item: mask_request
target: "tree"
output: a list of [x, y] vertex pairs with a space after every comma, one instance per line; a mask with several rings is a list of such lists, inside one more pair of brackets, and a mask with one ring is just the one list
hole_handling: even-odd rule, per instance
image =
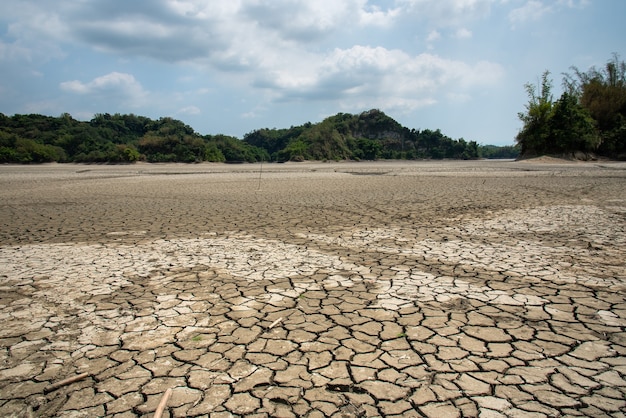
[[377, 160], [382, 150], [382, 146], [379, 141], [374, 140], [365, 138], [359, 138], [357, 141], [357, 145], [358, 147], [355, 151], [356, 156], [361, 159], [372, 160]]
[[490, 159], [507, 159], [516, 158], [520, 156], [519, 145], [511, 146], [481, 145], [479, 148], [480, 157]]
[[277, 152], [276, 156], [279, 161], [302, 161], [306, 159], [308, 155], [307, 154], [308, 145], [302, 139], [298, 139], [291, 142], [283, 149]]
[[571, 68], [574, 74], [565, 74], [564, 85], [569, 93], [577, 97], [580, 103], [589, 113], [596, 122], [600, 140], [600, 144], [598, 148], [598, 153], [608, 156], [626, 158], [626, 63], [620, 60], [618, 55], [614, 54], [602, 69], [591, 68], [585, 73], [575, 67]]
[[221, 150], [217, 146], [215, 143], [207, 143], [204, 154], [204, 160], [210, 162], [225, 162], [225, 157]]
[[200, 135], [181, 121], [166, 117], [154, 120], [142, 116], [99, 113], [88, 122], [81, 122], [64, 113], [57, 117], [38, 115], [16, 115], [8, 117], [0, 113], [0, 163], [30, 163], [51, 161], [127, 163], [142, 160], [153, 162], [188, 162], [211, 161], [242, 162], [271, 161], [299, 160], [312, 159], [323, 160], [401, 158], [474, 158], [480, 153], [475, 141], [453, 140], [439, 131], [407, 129], [378, 109], [358, 114], [339, 113], [315, 124], [309, 122], [287, 129], [260, 129], [245, 135], [244, 140], [222, 135]]
[[524, 125], [515, 139], [521, 148], [521, 154], [524, 156], [544, 154], [550, 147], [549, 128], [548, 122], [551, 115], [553, 102], [552, 93], [552, 81], [549, 77], [549, 71], [546, 71], [542, 74], [540, 83], [537, 88], [532, 84], [528, 83], [524, 86], [529, 98], [529, 102], [526, 106], [526, 113], [521, 112], [517, 115]]
[[549, 72], [545, 71], [542, 76], [538, 91], [532, 84], [526, 84], [525, 87], [529, 97], [526, 113], [520, 113], [519, 117], [525, 124], [516, 139], [521, 148], [521, 155], [526, 157], [544, 154], [571, 154], [579, 151], [587, 153], [595, 151], [600, 142], [595, 126], [595, 122], [587, 110], [579, 102], [580, 95], [576, 94], [573, 89], [567, 89], [555, 103], [552, 99], [552, 82], [549, 78]]
[[581, 151], [586, 153], [595, 151], [600, 143], [600, 138], [595, 127], [595, 122], [586, 109], [578, 103], [576, 97], [565, 91], [558, 101], [554, 104], [552, 114], [549, 121], [549, 139], [546, 151], [553, 154], [570, 153]]

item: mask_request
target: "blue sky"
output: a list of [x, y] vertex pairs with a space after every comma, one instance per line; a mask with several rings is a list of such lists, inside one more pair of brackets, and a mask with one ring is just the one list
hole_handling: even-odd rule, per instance
[[557, 96], [560, 92], [561, 74], [574, 65], [582, 70], [603, 66], [615, 52], [626, 60], [626, 0], [166, 0], [3, 0], [0, 4], [0, 113], [37, 113], [56, 116], [67, 111], [79, 120], [89, 120], [97, 113], [132, 113], [155, 118], [170, 116], [181, 120], [202, 134], [225, 134], [240, 137], [257, 128], [279, 128], [319, 121], [338, 112], [357, 113], [377, 107], [410, 129], [439, 129], [448, 136], [497, 145], [510, 145], [521, 126], [517, 116], [527, 102], [523, 84], [537, 81], [544, 70], [551, 70]]

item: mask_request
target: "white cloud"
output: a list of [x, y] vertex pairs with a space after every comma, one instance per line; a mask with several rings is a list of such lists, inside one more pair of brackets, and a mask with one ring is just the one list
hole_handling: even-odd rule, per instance
[[59, 4], [56, 10], [47, 10], [37, 1], [5, 2], [0, 3], [0, 15], [7, 24], [5, 39], [10, 39], [11, 43], [0, 41], [1, 47], [0, 58], [5, 59], [30, 63], [35, 62], [45, 62], [51, 59], [59, 59], [65, 56], [57, 42], [66, 36], [66, 25], [56, 12], [63, 10], [63, 5]]
[[509, 19], [514, 25], [518, 23], [523, 23], [527, 21], [531, 21], [538, 20], [544, 16], [552, 11], [552, 7], [544, 4], [542, 1], [536, 0], [529, 0], [521, 7], [512, 10], [509, 14]]
[[134, 75], [123, 73], [113, 72], [102, 76], [98, 77], [87, 83], [76, 80], [61, 83], [61, 88], [65, 90], [81, 94], [86, 94], [109, 90], [122, 90], [132, 92], [142, 91], [141, 85], [135, 80]]
[[[601, 45], [610, 34], [612, 50], [619, 51], [620, 28], [614, 21], [599, 33], [596, 26], [624, 11], [621, 1], [610, 6], [595, 2], [588, 19], [579, 20], [590, 0], [164, 0], [140, 1], [114, 0], [7, 0], [0, 2], [0, 88], [0, 108], [5, 112], [23, 112], [31, 102], [44, 109], [47, 101], [55, 103], [51, 114], [88, 109], [98, 112], [133, 112], [157, 116], [201, 108], [202, 116], [194, 119], [207, 130], [230, 124], [229, 133], [296, 118], [310, 119], [312, 115], [343, 109], [359, 111], [373, 107], [401, 112], [439, 103], [442, 129], [462, 129], [459, 122], [450, 123], [447, 104], [472, 100], [478, 94], [498, 98], [480, 103], [480, 109], [489, 108], [508, 113], [495, 124], [476, 123], [479, 106], [468, 108], [463, 114], [483, 131], [511, 124], [518, 128], [515, 101], [524, 102], [522, 85], [538, 71], [530, 58], [521, 65], [514, 60], [520, 56], [540, 56], [550, 45], [535, 43], [533, 19], [553, 18], [561, 11], [568, 23], [557, 29], [572, 43], [552, 51], [550, 64], [555, 72], [582, 61], [571, 62], [572, 57], [591, 55], [596, 61], [584, 61], [584, 66], [596, 64], [600, 53], [588, 50], [590, 44]], [[575, 41], [580, 33], [588, 33], [589, 43]], [[507, 70], [507, 83], [502, 83], [501, 59]], [[502, 25], [520, 28], [518, 33], [503, 30]], [[421, 112], [437, 123], [435, 112]], [[201, 87], [211, 92], [201, 97]]]
[[362, 7], [359, 11], [359, 21], [362, 26], [374, 26], [387, 27], [391, 26], [394, 22], [401, 14], [402, 10], [399, 8], [390, 9], [385, 11], [376, 6], [369, 7], [371, 8]]
[[[146, 7], [142, 3], [118, 1], [94, 2], [61, 2], [63, 13], [56, 13], [51, 6], [40, 6], [36, 15], [52, 14], [54, 22], [46, 32], [57, 30], [57, 36], [123, 57], [141, 56], [170, 63], [191, 63], [198, 68], [220, 75], [240, 85], [249, 84], [267, 89], [271, 87], [278, 88], [276, 95], [283, 97], [286, 90], [299, 90], [316, 84], [319, 77], [318, 70], [323, 70], [322, 76], [332, 70], [329, 64], [337, 55], [333, 48], [325, 44], [332, 37], [341, 39], [343, 35], [366, 26], [382, 30], [389, 29], [398, 18], [409, 15], [438, 20], [442, 22], [460, 21], [470, 16], [484, 16], [493, 0], [399, 0], [390, 7], [364, 0], [322, 0], [313, 2], [306, 0], [266, 0], [218, 2], [202, 2], [187, 0], [161, 0]], [[381, 70], [377, 66], [363, 62], [370, 56], [353, 56], [358, 48], [342, 44], [341, 49], [352, 52], [342, 54], [343, 64], [345, 86], [340, 91], [356, 94], [363, 86], [350, 86], [349, 77], [354, 76], [357, 81], [368, 77], [364, 72]], [[112, 84], [120, 74], [105, 76], [88, 83], [73, 80], [62, 84], [64, 89], [76, 92], [96, 89], [99, 84]], [[434, 42], [442, 36], [434, 29], [429, 33], [428, 42]], [[133, 81], [120, 79], [116, 81], [142, 91]], [[469, 30], [461, 28], [457, 33], [462, 36], [470, 34]], [[386, 60], [390, 59], [396, 53], [386, 53]]]
[[255, 26], [276, 36], [285, 41], [292, 41], [302, 43], [310, 43], [329, 38], [333, 35], [346, 29], [347, 26], [374, 27], [389, 27], [401, 14], [401, 8], [390, 8], [384, 9], [366, 0], [318, 0], [314, 1], [304, 0], [258, 0], [251, 2], [242, 2], [239, 9], [230, 9], [231, 16], [239, 20], [247, 21], [246, 25], [251, 27]]
[[259, 117], [269, 109], [264, 106], [256, 106], [256, 107], [252, 109], [247, 112], [241, 113], [240, 116], [243, 119], [255, 119]]
[[73, 80], [60, 83], [60, 88], [65, 91], [81, 95], [88, 95], [96, 98], [113, 100], [121, 104], [137, 107], [147, 103], [149, 94], [131, 74], [116, 72], [111, 73], [98, 77], [86, 83], [78, 80]]
[[[58, 6], [26, 0], [21, 16], [11, 31], [25, 43], [43, 37], [90, 47], [122, 58], [139, 56], [170, 63], [191, 63], [197, 69], [212, 76], [219, 74], [222, 79], [241, 87], [252, 86], [262, 90], [270, 100], [329, 100], [383, 102], [411, 108], [435, 103], [439, 90], [450, 88], [470, 89], [474, 86], [498, 79], [501, 69], [494, 63], [487, 74], [477, 74], [474, 69], [481, 64], [470, 64], [427, 54], [412, 53], [380, 46], [328, 43], [328, 39], [339, 39], [356, 30], [392, 30], [395, 23], [404, 18], [432, 21], [443, 27], [450, 27], [457, 38], [469, 38], [473, 33], [462, 23], [488, 15], [494, 0], [398, 0], [394, 2], [376, 3], [369, 0], [322, 0], [313, 2], [306, 0], [269, 0], [214, 2], [183, 0], [159, 0], [146, 7], [145, 3], [120, 1], [75, 2], [60, 0]], [[146, 102], [149, 95], [132, 74], [113, 72], [90, 80], [70, 80], [59, 84], [62, 90], [84, 96], [106, 97], [135, 105]], [[435, 25], [426, 37], [430, 47], [443, 36]], [[197, 108], [187, 106], [178, 111], [194, 113]], [[29, 13], [34, 19], [24, 18]]]
[[[62, 0], [56, 4], [45, 5], [35, 1], [21, 1], [19, 2], [4, 2], [0, 7], [0, 13], [6, 19], [11, 22], [7, 27], [7, 34], [11, 37], [25, 41], [40, 40], [58, 40], [67, 36], [67, 23], [63, 21], [63, 13], [66, 9]], [[53, 6], [48, 8], [45, 6]]]
[[436, 30], [433, 30], [426, 36], [427, 48], [430, 52], [431, 51], [435, 49], [435, 42], [440, 40], [441, 36], [440, 32]]
[[558, 3], [567, 7], [572, 8], [576, 8], [581, 9], [587, 7], [592, 2], [589, 0], [558, 0]]
[[411, 14], [434, 25], [442, 27], [457, 26], [469, 21], [486, 17], [490, 13], [491, 5], [497, 2], [497, 0], [398, 0], [397, 3], [401, 5], [406, 12]]
[[465, 28], [459, 28], [455, 33], [455, 37], [459, 39], [466, 39], [471, 38], [473, 34], [472, 33], [471, 31]]
[[514, 9], [509, 12], [509, 19], [515, 29], [517, 24], [521, 24], [532, 21], [536, 21], [551, 13], [555, 13], [564, 8], [577, 9], [583, 9], [590, 4], [590, 0], [560, 0], [550, 2], [546, 2], [543, 0], [529, 0], [522, 6]]
[[277, 92], [276, 100], [287, 101], [312, 100], [338, 100], [344, 107], [371, 107], [374, 102], [381, 108], [407, 111], [436, 103], [438, 95], [448, 90], [466, 92], [477, 87], [497, 83], [503, 74], [503, 69], [497, 64], [482, 61], [472, 65], [459, 61], [446, 59], [432, 54], [421, 54], [412, 56], [400, 50], [390, 50], [380, 47], [357, 46], [345, 49], [336, 49], [331, 53], [323, 57], [319, 57], [318, 63], [310, 61], [308, 67], [309, 71], [301, 74], [276, 70], [273, 78], [264, 80], [265, 87]]
[[196, 115], [197, 115], [201, 113], [201, 109], [196, 106], [190, 105], [192, 106], [187, 106], [182, 108], [178, 110], [177, 114]]

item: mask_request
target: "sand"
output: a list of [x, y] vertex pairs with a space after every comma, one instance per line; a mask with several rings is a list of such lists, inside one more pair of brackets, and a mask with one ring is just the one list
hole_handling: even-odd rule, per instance
[[[626, 411], [626, 163], [528, 160], [522, 161], [365, 162], [258, 164], [177, 164], [0, 166], [0, 414], [6, 416], [151, 416], [167, 388], [174, 389], [165, 412], [171, 416], [454, 416], [622, 416]], [[88, 377], [56, 389], [49, 385], [84, 371]]]

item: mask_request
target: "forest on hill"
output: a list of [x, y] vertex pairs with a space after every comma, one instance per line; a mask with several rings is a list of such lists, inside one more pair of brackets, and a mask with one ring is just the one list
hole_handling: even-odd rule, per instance
[[284, 129], [259, 129], [246, 134], [243, 139], [222, 135], [201, 135], [179, 120], [167, 117], [156, 120], [132, 114], [97, 114], [89, 121], [77, 121], [68, 112], [56, 117], [35, 114], [6, 116], [0, 113], [0, 163], [34, 163], [57, 162], [98, 163], [131, 163], [136, 161], [159, 162], [238, 162], [328, 160], [425, 159], [516, 158], [520, 150], [514, 146], [480, 145], [476, 142], [449, 138], [438, 130], [417, 130], [404, 127], [381, 111], [374, 109], [358, 114], [339, 113], [315, 124], [309, 123]]

